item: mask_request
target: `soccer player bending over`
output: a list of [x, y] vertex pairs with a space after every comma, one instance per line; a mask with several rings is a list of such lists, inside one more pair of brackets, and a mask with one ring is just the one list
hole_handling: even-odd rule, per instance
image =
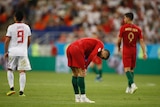
[[104, 45], [100, 40], [92, 38], [82, 38], [84, 39], [80, 39], [72, 43], [68, 46], [67, 50], [68, 66], [71, 68], [72, 72], [72, 83], [75, 95], [75, 102], [80, 102], [95, 103], [95, 101], [93, 101], [89, 100], [86, 96], [85, 87], [85, 80], [84, 80], [87, 70], [86, 70], [91, 61], [97, 56], [103, 59], [107, 60], [109, 58], [110, 54], [110, 52], [108, 50], [104, 49]]
[[146, 59], [147, 57], [146, 48], [144, 47], [146, 47], [143, 39], [142, 32], [140, 28], [134, 24], [133, 25], [133, 20], [134, 16], [133, 13], [126, 13], [124, 16], [124, 23], [126, 23], [122, 26], [121, 26], [119, 34], [117, 43], [118, 49], [119, 52], [120, 50], [121, 43], [122, 39], [123, 41], [122, 58], [124, 67], [124, 70], [126, 74], [128, 81], [128, 86], [126, 90], [126, 93], [130, 93], [133, 94], [138, 88], [134, 82], [134, 70], [136, 63], [136, 44], [138, 40], [139, 42], [143, 52], [143, 58]]
[[10, 91], [7, 94], [7, 96], [9, 96], [15, 93], [14, 88], [14, 76], [13, 71], [15, 70], [19, 70], [19, 83], [20, 87], [19, 96], [26, 96], [24, 95], [24, 91], [26, 80], [26, 76], [25, 71], [27, 70], [31, 70], [30, 61], [29, 63], [28, 54], [28, 48], [30, 44], [31, 32], [30, 27], [24, 23], [22, 22], [24, 15], [22, 11], [17, 11], [14, 16], [14, 19], [15, 23], [9, 26], [7, 30], [5, 42], [5, 52], [4, 56], [7, 61], [7, 74], [8, 82], [10, 87]]

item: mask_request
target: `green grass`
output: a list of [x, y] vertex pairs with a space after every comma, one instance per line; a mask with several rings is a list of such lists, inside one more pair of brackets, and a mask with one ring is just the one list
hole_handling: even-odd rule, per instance
[[11, 96], [6, 96], [6, 92], [10, 91], [9, 90], [9, 87], [7, 82], [6, 73], [7, 72], [1, 71], [0, 72], [0, 107], [160, 107], [160, 75], [136, 75], [135, 73], [135, 81], [138, 87], [139, 88], [135, 94], [125, 94], [125, 90], [127, 85], [127, 80], [125, 75], [109, 74], [104, 74], [103, 77], [103, 81], [101, 82], [96, 82], [94, 81], [95, 75], [96, 74], [90, 73], [86, 76], [86, 90], [87, 96], [91, 99], [96, 101], [96, 104], [76, 103], [74, 101], [74, 96], [72, 87], [71, 82], [71, 74], [49, 72], [35, 72], [31, 71], [27, 72], [27, 81], [25, 91], [26, 97], [19, 97], [18, 95], [19, 87], [18, 72], [15, 72], [15, 88], [16, 94]]

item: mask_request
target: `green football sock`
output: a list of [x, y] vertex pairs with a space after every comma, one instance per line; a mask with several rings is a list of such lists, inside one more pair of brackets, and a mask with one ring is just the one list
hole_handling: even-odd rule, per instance
[[99, 71], [98, 69], [99, 77], [100, 79], [102, 76], [102, 69], [100, 69]]
[[85, 86], [84, 77], [78, 77], [78, 85], [80, 89], [81, 94], [85, 94]]
[[96, 66], [92, 66], [94, 67], [90, 68], [93, 73], [94, 71], [97, 75], [97, 71]]
[[130, 88], [132, 83], [133, 83], [133, 79], [132, 75], [130, 71], [128, 71], [127, 70], [126, 75], [128, 79], [128, 84]]
[[134, 72], [131, 72], [131, 74], [134, 81]]
[[79, 94], [78, 84], [77, 77], [72, 76], [72, 84], [74, 91], [75, 94]]

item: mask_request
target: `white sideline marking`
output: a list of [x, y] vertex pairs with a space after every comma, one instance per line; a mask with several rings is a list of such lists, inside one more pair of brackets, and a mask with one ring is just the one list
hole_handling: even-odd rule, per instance
[[154, 83], [147, 83], [147, 86], [156, 86], [156, 84]]

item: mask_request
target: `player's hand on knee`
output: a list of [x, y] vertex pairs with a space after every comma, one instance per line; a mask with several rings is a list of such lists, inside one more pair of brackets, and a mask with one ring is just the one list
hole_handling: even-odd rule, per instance
[[147, 54], [145, 52], [143, 55], [143, 59], [147, 59]]
[[87, 70], [85, 69], [81, 71], [80, 76], [85, 77], [86, 75]]
[[4, 55], [4, 58], [7, 59], [8, 57], [8, 53], [7, 51]]

